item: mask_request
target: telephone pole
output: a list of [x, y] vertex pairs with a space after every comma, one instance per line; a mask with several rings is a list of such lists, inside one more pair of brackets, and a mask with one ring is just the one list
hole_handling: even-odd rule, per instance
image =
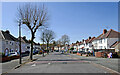
[[19, 20], [19, 51], [20, 55], [19, 64], [22, 64], [21, 58], [22, 60], [21, 53], [21, 20]]

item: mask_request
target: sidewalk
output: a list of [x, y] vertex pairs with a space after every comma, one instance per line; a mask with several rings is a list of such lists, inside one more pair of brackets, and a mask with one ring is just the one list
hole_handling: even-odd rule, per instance
[[103, 66], [107, 67], [114, 70], [118, 72], [119, 71], [120, 73], [118, 66], [119, 68], [119, 63], [120, 59], [114, 58], [99, 58], [90, 56], [90, 57], [81, 56], [74, 54], [73, 54], [70, 56], [76, 57], [81, 60], [84, 60], [89, 61], [94, 63], [99, 64]]
[[[12, 68], [13, 70], [16, 66], [21, 65], [19, 63], [19, 59], [14, 59], [16, 60], [12, 60], [8, 62], [2, 63], [2, 73], [4, 73], [11, 70]], [[29, 62], [29, 57], [31, 56], [25, 56], [27, 57], [22, 57], [22, 64], [27, 63], [25, 62]], [[37, 59], [42, 57], [42, 54], [38, 55], [40, 54], [35, 54], [37, 55], [33, 55], [33, 59]], [[46, 56], [46, 53], [45, 54]]]

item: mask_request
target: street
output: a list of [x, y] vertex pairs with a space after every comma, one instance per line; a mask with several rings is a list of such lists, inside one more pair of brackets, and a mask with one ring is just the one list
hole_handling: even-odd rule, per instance
[[12, 70], [7, 73], [116, 73], [116, 70], [115, 72], [112, 70], [108, 69], [104, 67], [101, 67], [101, 65], [97, 65], [97, 64], [93, 62], [96, 59], [96, 61], [99, 59], [93, 58], [95, 57], [91, 58], [88, 57], [88, 58], [78, 56], [74, 54], [68, 54], [70, 53], [62, 54], [59, 52], [54, 52], [52, 53], [48, 53], [50, 54], [45, 57], [41, 58], [38, 59], [38, 60], [31, 62], [25, 64], [19, 68], [15, 69]]

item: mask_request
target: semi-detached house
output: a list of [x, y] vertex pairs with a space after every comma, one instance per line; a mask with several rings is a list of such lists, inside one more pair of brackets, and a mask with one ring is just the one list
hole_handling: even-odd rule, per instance
[[11, 35], [9, 31], [8, 30], [4, 31], [0, 30], [0, 52], [4, 53], [6, 49], [9, 50], [9, 54], [10, 53], [14, 52], [19, 49], [18, 48], [19, 43], [18, 39]]
[[111, 47], [116, 41], [119, 41], [119, 36], [117, 35], [120, 35], [120, 32], [114, 31], [116, 30], [111, 29], [108, 31], [105, 29], [104, 29], [102, 34], [97, 37], [92, 43], [94, 48], [94, 49], [98, 50], [96, 49], [115, 49]]

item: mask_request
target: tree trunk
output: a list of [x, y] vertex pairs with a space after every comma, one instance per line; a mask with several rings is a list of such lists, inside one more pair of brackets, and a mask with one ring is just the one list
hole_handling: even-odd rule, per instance
[[35, 37], [34, 38], [34, 33], [32, 33], [31, 42], [31, 47], [30, 58], [32, 61], [33, 57], [33, 41]]
[[47, 41], [47, 54], [49, 54], [49, 50], [48, 49], [49, 43]]

